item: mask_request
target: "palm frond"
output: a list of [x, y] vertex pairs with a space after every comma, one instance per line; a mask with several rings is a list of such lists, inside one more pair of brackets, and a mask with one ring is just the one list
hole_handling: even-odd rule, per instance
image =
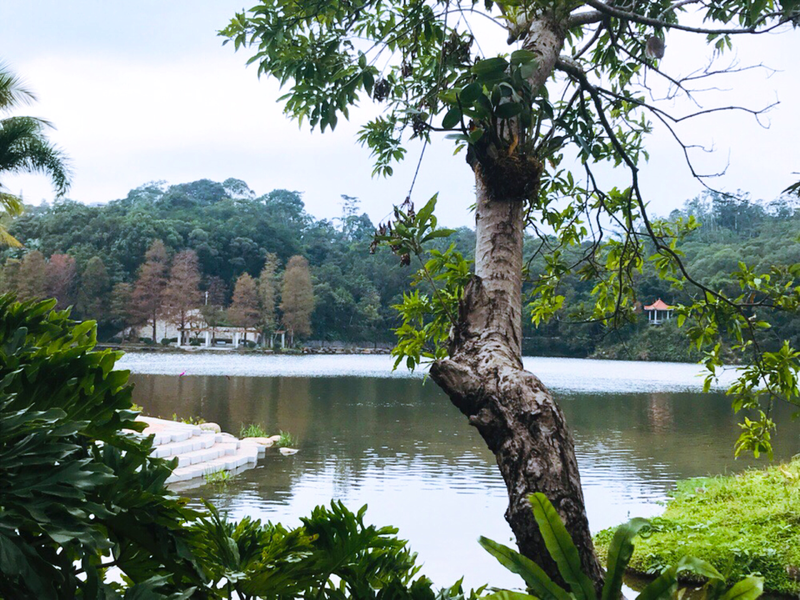
[[44, 134], [44, 129], [52, 126], [47, 121], [30, 117], [10, 117], [0, 121], [0, 172], [18, 173], [25, 172], [34, 173], [38, 172], [48, 175], [52, 181], [59, 197], [65, 194], [70, 184], [70, 172], [67, 159], [63, 152], [49, 141]]
[[20, 78], [11, 72], [6, 64], [0, 62], [0, 112], [6, 112], [22, 104], [29, 104], [35, 100], [35, 96], [32, 92], [25, 88]]
[[19, 248], [23, 247], [23, 244], [13, 236], [0, 224], [0, 247], [5, 246], [15, 248]]
[[0, 192], [0, 206], [8, 215], [14, 217], [19, 216], [23, 213], [24, 209], [22, 200], [18, 197], [8, 193]]

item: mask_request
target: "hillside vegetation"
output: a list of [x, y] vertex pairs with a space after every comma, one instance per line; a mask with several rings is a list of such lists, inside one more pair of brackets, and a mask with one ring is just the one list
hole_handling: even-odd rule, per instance
[[[11, 224], [9, 230], [25, 247], [4, 250], [1, 287], [24, 298], [57, 296], [60, 307], [73, 305], [77, 317], [100, 321], [102, 336], [109, 337], [134, 320], [125, 299], [113, 297], [117, 285], [135, 283], [148, 250], [155, 240], [161, 240], [171, 258], [188, 249], [196, 254], [200, 275], [199, 290], [213, 292], [222, 306], [231, 304], [236, 282], [244, 273], [257, 280], [273, 255], [275, 280], [279, 281], [291, 256], [305, 256], [312, 271], [314, 301], [309, 338], [358, 342], [389, 342], [398, 323], [393, 307], [410, 288], [409, 277], [415, 265], [405, 266], [383, 247], [371, 254], [369, 248], [375, 227], [366, 214], [360, 214], [357, 198], [341, 196], [342, 217], [332, 220], [318, 220], [307, 214], [300, 192], [277, 190], [259, 196], [240, 180], [229, 179], [221, 183], [204, 180], [179, 185], [147, 184], [131, 191], [126, 198], [92, 206], [68, 200], [26, 208], [25, 214]], [[790, 199], [782, 198], [768, 204], [750, 201], [745, 197], [729, 198], [710, 194], [688, 201], [668, 218], [694, 217], [704, 224], [681, 244], [689, 268], [697, 279], [718, 290], [734, 286], [729, 274], [741, 261], [761, 269], [800, 262], [800, 213]], [[598, 323], [584, 323], [593, 284], [571, 276], [563, 279], [559, 291], [566, 299], [557, 319], [536, 328], [525, 318], [525, 354], [655, 360], [697, 360], [673, 322], [658, 327], [648, 326], [645, 318], [621, 328], [610, 328]], [[660, 298], [671, 304], [688, 301], [688, 296], [646, 271], [638, 280], [638, 299], [646, 305]], [[529, 292], [543, 267], [547, 243], [530, 235], [525, 242], [528, 259]], [[800, 345], [800, 315], [782, 315], [765, 341], [786, 339]], [[447, 240], [436, 240], [442, 249], [452, 242], [468, 259], [473, 254], [474, 232], [463, 227]], [[569, 257], [583, 251], [577, 247], [562, 250]], [[280, 296], [270, 300], [280, 308]]]

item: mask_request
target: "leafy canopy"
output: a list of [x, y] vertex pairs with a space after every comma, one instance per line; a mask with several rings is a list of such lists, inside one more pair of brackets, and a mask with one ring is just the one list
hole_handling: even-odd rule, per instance
[[[534, 280], [530, 312], [536, 324], [547, 322], [567, 311], [559, 283], [572, 274], [594, 283], [592, 309], [575, 317], [614, 328], [634, 319], [637, 303], [635, 282], [648, 262], [678, 290], [691, 288], [691, 300], [676, 308], [692, 343], [704, 354], [710, 384], [722, 365], [722, 337], [734, 339], [733, 350], [749, 367], [731, 390], [735, 410], [746, 409], [756, 416], [744, 419], [737, 452], [770, 453], [771, 405], [775, 399], [798, 402], [798, 353], [788, 344], [778, 352], [764, 350], [758, 332], [769, 326], [764, 313], [799, 310], [798, 265], [777, 265], [764, 274], [743, 263], [734, 274], [742, 289], [734, 295], [702, 284], [685, 267], [679, 243], [700, 225], [695, 219], [663, 221], [650, 218], [639, 182], [639, 165], [648, 158], [644, 140], [655, 122], [668, 130], [682, 147], [692, 176], [705, 180], [692, 161], [696, 147], [682, 139], [676, 125], [724, 110], [743, 110], [757, 117], [764, 111], [724, 105], [682, 114], [671, 113], [675, 96], [695, 97], [731, 70], [716, 66], [684, 76], [661, 70], [666, 38], [674, 30], [705, 37], [717, 58], [732, 47], [736, 37], [789, 29], [800, 24], [800, 3], [795, 0], [656, 1], [626, 3], [568, 0], [261, 0], [251, 10], [237, 14], [220, 35], [247, 50], [260, 75], [272, 76], [289, 89], [281, 99], [289, 116], [319, 129], [333, 128], [363, 98], [383, 105], [382, 113], [363, 124], [358, 138], [373, 151], [376, 173], [391, 175], [392, 163], [405, 157], [409, 139], [431, 140], [434, 133], [445, 132], [480, 173], [492, 195], [525, 202], [527, 223], [546, 243], [547, 269]], [[426, 306], [417, 295], [408, 295], [403, 304], [400, 355], [415, 365], [425, 344], [437, 348], [428, 358], [440, 358], [448, 329], [435, 311], [445, 312], [446, 296], [458, 297], [461, 280], [455, 277], [447, 295], [439, 289], [434, 295], [437, 306]], [[629, 182], [624, 186], [605, 184], [596, 170], [603, 163], [625, 170]], [[381, 232], [403, 244], [414, 238], [402, 217], [402, 227]], [[580, 168], [574, 172], [561, 163], [575, 153]], [[664, 100], [653, 99], [654, 79], [667, 92]], [[578, 247], [583, 251], [575, 262], [563, 250]], [[561, 49], [556, 57], [547, 53], [547, 43]], [[433, 280], [429, 268], [417, 276]], [[501, 49], [504, 40], [513, 45], [510, 52]]]

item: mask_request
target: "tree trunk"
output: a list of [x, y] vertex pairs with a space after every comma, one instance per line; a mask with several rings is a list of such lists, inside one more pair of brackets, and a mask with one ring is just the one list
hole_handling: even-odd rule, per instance
[[449, 358], [435, 362], [430, 371], [431, 378], [447, 393], [454, 404], [478, 430], [495, 456], [509, 493], [509, 506], [505, 515], [516, 537], [520, 552], [535, 561], [557, 582], [561, 578], [543, 543], [528, 498], [534, 492], [544, 492], [560, 514], [579, 551], [584, 570], [597, 584], [604, 577], [595, 555], [587, 520], [573, 442], [560, 409], [550, 393], [536, 376], [524, 370], [521, 358], [521, 309], [522, 245], [524, 224], [523, 203], [520, 199], [494, 199], [487, 189], [481, 167], [476, 166], [477, 195], [475, 275], [466, 289], [461, 303], [458, 324], [453, 331]]

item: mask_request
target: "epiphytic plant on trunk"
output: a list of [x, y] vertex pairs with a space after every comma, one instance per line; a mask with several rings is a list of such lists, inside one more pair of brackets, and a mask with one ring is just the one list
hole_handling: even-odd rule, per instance
[[[537, 323], [564, 310], [558, 281], [569, 272], [596, 282], [594, 312], [582, 316], [614, 327], [632, 318], [636, 301], [632, 280], [651, 259], [662, 276], [697, 290], [696, 303], [678, 309], [693, 342], [706, 351], [711, 376], [721, 363], [720, 335], [733, 335], [755, 369], [734, 388], [742, 407], [759, 409], [765, 399], [797, 400], [798, 354], [790, 348], [773, 354], [761, 352], [753, 306], [797, 310], [800, 292], [795, 283], [800, 267], [779, 266], [769, 277], [741, 268], [742, 296], [733, 298], [699, 284], [684, 267], [676, 243], [697, 223], [653, 221], [639, 185], [639, 163], [648, 158], [643, 141], [653, 119], [672, 133], [683, 147], [692, 175], [702, 178], [692, 164], [692, 144], [682, 141], [676, 123], [739, 107], [715, 107], [680, 116], [669, 113], [675, 94], [697, 95], [697, 80], [727, 75], [732, 69], [713, 67], [686, 76], [662, 71], [666, 35], [675, 30], [708, 38], [715, 58], [731, 47], [734, 36], [761, 33], [800, 23], [800, 4], [796, 0], [772, 1], [678, 2], [668, 1], [620, 3], [600, 0], [461, 1], [457, 0], [262, 0], [250, 11], [237, 14], [221, 35], [250, 51], [259, 71], [291, 86], [283, 98], [287, 114], [320, 129], [333, 128], [365, 94], [387, 109], [364, 125], [359, 139], [374, 152], [376, 173], [391, 175], [393, 162], [405, 157], [408, 137], [429, 142], [435, 132], [446, 132], [464, 150], [475, 179], [477, 240], [473, 275], [463, 287], [445, 356], [435, 355], [430, 375], [477, 428], [495, 454], [510, 494], [507, 515], [522, 553], [538, 562], [552, 578], [560, 578], [528, 507], [528, 495], [543, 491], [553, 502], [577, 546], [585, 572], [597, 584], [603, 578], [591, 543], [573, 444], [560, 409], [540, 380], [523, 369], [521, 354], [523, 231], [526, 226], [540, 234], [548, 266], [535, 280], [531, 311]], [[741, 449], [768, 449], [771, 422], [766, 411], [757, 420], [744, 422]], [[630, 181], [624, 190], [604, 183], [595, 166], [605, 162], [626, 169]], [[497, 45], [492, 30], [516, 46], [509, 55], [485, 56], [483, 50]], [[655, 79], [671, 88], [666, 105], [645, 98]], [[560, 249], [581, 244], [586, 253], [576, 265], [568, 263]], [[569, 145], [581, 161], [578, 177], [562, 166]], [[383, 234], [405, 236], [397, 221]]]

